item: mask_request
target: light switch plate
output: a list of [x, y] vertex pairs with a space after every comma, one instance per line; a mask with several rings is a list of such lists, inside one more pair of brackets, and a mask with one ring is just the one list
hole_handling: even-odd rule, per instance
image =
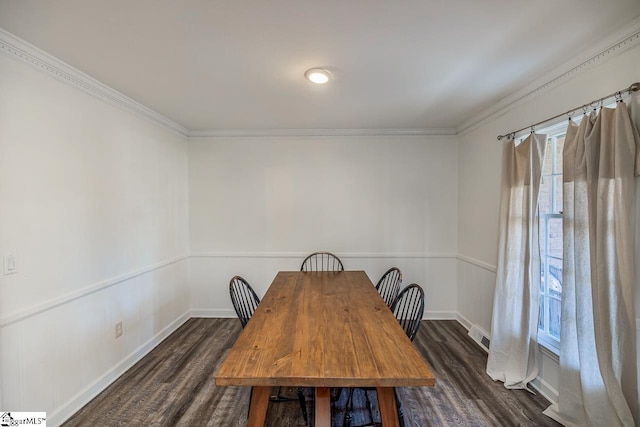
[[14, 254], [8, 254], [3, 257], [3, 267], [4, 275], [9, 275], [17, 273], [17, 269], [16, 258]]

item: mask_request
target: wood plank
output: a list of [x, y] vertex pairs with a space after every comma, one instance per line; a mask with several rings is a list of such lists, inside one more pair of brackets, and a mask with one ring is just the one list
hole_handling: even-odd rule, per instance
[[337, 387], [372, 386], [388, 387], [399, 386], [433, 386], [435, 381], [432, 372], [409, 340], [365, 273], [361, 271], [338, 272], [279, 272], [252, 318], [216, 374], [216, 385], [272, 385], [318, 387], [332, 386]]
[[[250, 387], [218, 387], [214, 385], [214, 373], [240, 334], [241, 330], [239, 319], [192, 318], [174, 332], [105, 390], [64, 423], [64, 427], [79, 427], [99, 425], [148, 425], [174, 427], [192, 427], [246, 426], [249, 403]], [[423, 321], [414, 344], [432, 369], [438, 380], [436, 387], [399, 388], [398, 395], [403, 404], [407, 426], [486, 426], [511, 425], [556, 427], [560, 425], [541, 413], [550, 403], [539, 394], [535, 395], [523, 390], [508, 390], [501, 383], [493, 381], [486, 373], [487, 354], [467, 335], [467, 330], [455, 320], [441, 321]], [[296, 427], [302, 424], [302, 415], [297, 401], [269, 405], [265, 427]], [[363, 390], [355, 390], [353, 406], [353, 425], [362, 425], [371, 421], [365, 402]], [[332, 402], [332, 426], [341, 427], [348, 393], [343, 392], [340, 400]], [[305, 389], [308, 412], [311, 416], [309, 427], [313, 427], [314, 394], [312, 389]], [[377, 393], [370, 391], [368, 395], [372, 401], [377, 423]], [[296, 387], [283, 390], [284, 395], [295, 397]]]

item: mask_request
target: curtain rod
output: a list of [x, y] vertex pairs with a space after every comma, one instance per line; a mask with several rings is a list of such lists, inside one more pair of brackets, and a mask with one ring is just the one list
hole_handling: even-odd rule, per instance
[[606, 99], [611, 98], [615, 96], [620, 101], [623, 92], [627, 92], [630, 94], [633, 92], [640, 90], [640, 82], [637, 82], [630, 85], [628, 88], [617, 91], [607, 96], [595, 100], [591, 102], [544, 120], [542, 121], [515, 131], [502, 135], [497, 136], [497, 140], [499, 141], [510, 136], [514, 136], [520, 132], [531, 128], [532, 132], [536, 126], [543, 124], [563, 116], [566, 115], [570, 117], [577, 109], [583, 109], [586, 113], [586, 109], [590, 107], [596, 107]]

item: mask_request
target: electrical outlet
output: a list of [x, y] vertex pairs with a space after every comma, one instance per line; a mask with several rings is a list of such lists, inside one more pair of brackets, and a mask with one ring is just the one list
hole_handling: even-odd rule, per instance
[[115, 324], [115, 337], [116, 339], [123, 335], [123, 328], [122, 321], [121, 321]]
[[3, 257], [3, 269], [4, 275], [9, 275], [17, 273], [17, 267], [16, 258], [14, 254], [8, 254]]

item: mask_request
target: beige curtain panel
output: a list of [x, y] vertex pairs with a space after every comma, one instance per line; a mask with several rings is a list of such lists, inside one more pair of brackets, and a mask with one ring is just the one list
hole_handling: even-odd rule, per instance
[[487, 365], [487, 373], [492, 379], [502, 381], [507, 388], [523, 388], [538, 375], [537, 344], [540, 282], [541, 278], [537, 212], [538, 208], [538, 197], [547, 135], [532, 134], [516, 146], [514, 139], [504, 142], [499, 231], [499, 245], [497, 273], [492, 319], [491, 340]]
[[566, 136], [563, 155], [563, 195], [564, 203], [563, 226], [564, 250], [562, 313], [560, 354], [559, 401], [544, 412], [566, 426], [634, 426], [637, 407], [637, 383], [636, 336], [634, 304], [634, 257], [632, 217], [634, 202], [634, 177], [640, 170], [637, 162], [640, 139], [631, 119], [627, 105], [618, 102], [616, 109], [605, 108], [582, 119], [580, 125], [570, 124]]

